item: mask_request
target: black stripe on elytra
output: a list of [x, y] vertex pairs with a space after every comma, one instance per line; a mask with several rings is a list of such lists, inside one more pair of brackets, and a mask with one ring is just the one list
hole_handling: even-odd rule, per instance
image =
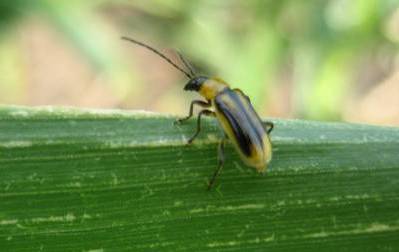
[[[265, 132], [259, 132], [258, 128], [253, 124], [255, 124], [254, 120], [259, 120], [259, 124], [263, 130], [263, 126], [259, 118], [254, 109], [247, 98], [248, 97], [244, 97], [243, 96], [244, 100], [248, 101], [249, 105], [248, 107], [245, 107], [242, 101], [237, 93], [231, 90], [230, 89], [231, 95], [232, 96], [230, 96], [239, 107], [239, 110], [242, 111], [245, 116], [247, 121], [250, 125], [251, 129], [255, 132], [257, 139], [259, 139], [263, 149], [264, 145], [263, 147], [263, 141], [261, 140], [264, 133]], [[249, 116], [251, 115], [248, 112], [249, 109], [253, 116]]]
[[[261, 129], [263, 129], [263, 126], [258, 116], [250, 103], [248, 104], [249, 106], [247, 107], [244, 105], [242, 99], [240, 99], [240, 95], [230, 89], [226, 89], [226, 90], [219, 94], [221, 95], [225, 95], [232, 100], [232, 103], [236, 105], [237, 109], [237, 111], [241, 112], [240, 114], [245, 116], [245, 120], [249, 123], [250, 130], [252, 130], [256, 136], [262, 148], [264, 148], [263, 144], [262, 137], [265, 132], [260, 132], [256, 126], [255, 127], [256, 121], [258, 119]], [[219, 100], [218, 97], [214, 100], [216, 101]], [[244, 98], [246, 100], [247, 100], [245, 96]], [[250, 114], [251, 112], [252, 116]]]
[[226, 104], [221, 104], [221, 106], [218, 106], [218, 108], [223, 114], [226, 118], [229, 123], [236, 138], [238, 142], [239, 146], [242, 151], [246, 156], [250, 156], [251, 152], [250, 144], [251, 145], [252, 144], [248, 134], [245, 132], [243, 130], [239, 125], [237, 119], [231, 113], [225, 105]]
[[[259, 132], [254, 127], [252, 122], [245, 111], [244, 105], [241, 102], [235, 93], [231, 90], [226, 90], [219, 94], [221, 95], [215, 98], [215, 105], [217, 109], [221, 112], [229, 123], [236, 138], [240, 148], [246, 156], [251, 156], [251, 150], [250, 146], [253, 144], [247, 132], [243, 130], [238, 121], [241, 119], [248, 120], [251, 130], [255, 130], [257, 138], [259, 136]], [[237, 110], [242, 111], [245, 116], [245, 118], [237, 118], [237, 115], [233, 115], [231, 112], [231, 107], [230, 109], [223, 100], [222, 95], [227, 95], [237, 107]]]

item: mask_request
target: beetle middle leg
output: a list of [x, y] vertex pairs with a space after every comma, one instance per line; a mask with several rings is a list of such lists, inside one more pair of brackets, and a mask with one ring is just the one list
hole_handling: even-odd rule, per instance
[[232, 89], [236, 92], [237, 92], [241, 95], [246, 98], [249, 103], [251, 103], [250, 98], [246, 95], [244, 93], [241, 89], [237, 88]]
[[209, 101], [206, 102], [201, 100], [195, 100], [191, 102], [190, 106], [189, 115], [183, 118], [179, 119], [178, 119], [174, 122], [180, 124], [183, 122], [191, 118], [193, 114], [194, 105], [196, 105], [200, 106], [204, 108], [207, 108], [211, 106], [211, 102]]
[[197, 119], [197, 129], [194, 135], [188, 140], [188, 144], [191, 144], [198, 135], [200, 133], [201, 127], [201, 117], [202, 115], [211, 116], [215, 117], [215, 112], [214, 112], [210, 110], [205, 109], [199, 112]]
[[224, 151], [224, 147], [227, 137], [226, 139], [226, 135], [219, 143], [218, 148], [218, 166], [211, 179], [209, 182], [208, 187], [207, 189], [210, 190], [214, 184], [224, 165], [225, 158]]

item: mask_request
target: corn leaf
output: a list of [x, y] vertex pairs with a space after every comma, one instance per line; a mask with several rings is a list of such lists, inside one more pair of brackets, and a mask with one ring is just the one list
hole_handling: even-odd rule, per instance
[[173, 125], [175, 117], [137, 111], [91, 110], [46, 107], [34, 108], [3, 106], [0, 110], [0, 251], [334, 251], [393, 251], [399, 249], [399, 128], [355, 124], [316, 122], [293, 120], [274, 120], [275, 128], [272, 133], [273, 159], [265, 175], [260, 175], [243, 164], [230, 143], [226, 149], [226, 164], [213, 190], [207, 191], [206, 186], [217, 165], [217, 143], [222, 134], [215, 119], [204, 119], [202, 132], [193, 145], [187, 146], [186, 141], [195, 130], [195, 119], [178, 126]]

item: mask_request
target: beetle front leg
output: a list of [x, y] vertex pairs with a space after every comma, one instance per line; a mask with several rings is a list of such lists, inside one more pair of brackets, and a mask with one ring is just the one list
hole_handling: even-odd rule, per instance
[[201, 100], [195, 100], [191, 102], [190, 106], [189, 115], [183, 118], [179, 119], [178, 119], [174, 122], [180, 124], [183, 122], [191, 118], [193, 114], [194, 105], [197, 105], [201, 107], [206, 108], [211, 106], [211, 102], [209, 101], [206, 102]]
[[201, 117], [202, 115], [211, 116], [215, 117], [215, 112], [214, 112], [210, 110], [206, 110], [206, 109], [199, 112], [197, 119], [197, 129], [194, 135], [188, 140], [188, 144], [191, 144], [196, 137], [197, 137], [200, 132], [201, 128]]
[[218, 148], [218, 166], [211, 179], [209, 182], [208, 187], [207, 189], [210, 190], [214, 184], [221, 171], [224, 166], [225, 158], [224, 151], [224, 147], [227, 137], [226, 139], [226, 135], [219, 143]]

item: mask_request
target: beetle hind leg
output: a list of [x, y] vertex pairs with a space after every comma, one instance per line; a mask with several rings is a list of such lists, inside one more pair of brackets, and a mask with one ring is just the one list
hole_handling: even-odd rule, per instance
[[225, 137], [219, 142], [218, 149], [218, 166], [211, 179], [209, 182], [207, 189], [210, 190], [213, 186], [216, 180], [221, 171], [224, 166], [225, 159], [224, 150], [224, 146], [226, 141], [226, 137]]
[[265, 128], [266, 131], [268, 135], [269, 134], [270, 134], [274, 128], [274, 123], [269, 121], [264, 122], [262, 123]]

